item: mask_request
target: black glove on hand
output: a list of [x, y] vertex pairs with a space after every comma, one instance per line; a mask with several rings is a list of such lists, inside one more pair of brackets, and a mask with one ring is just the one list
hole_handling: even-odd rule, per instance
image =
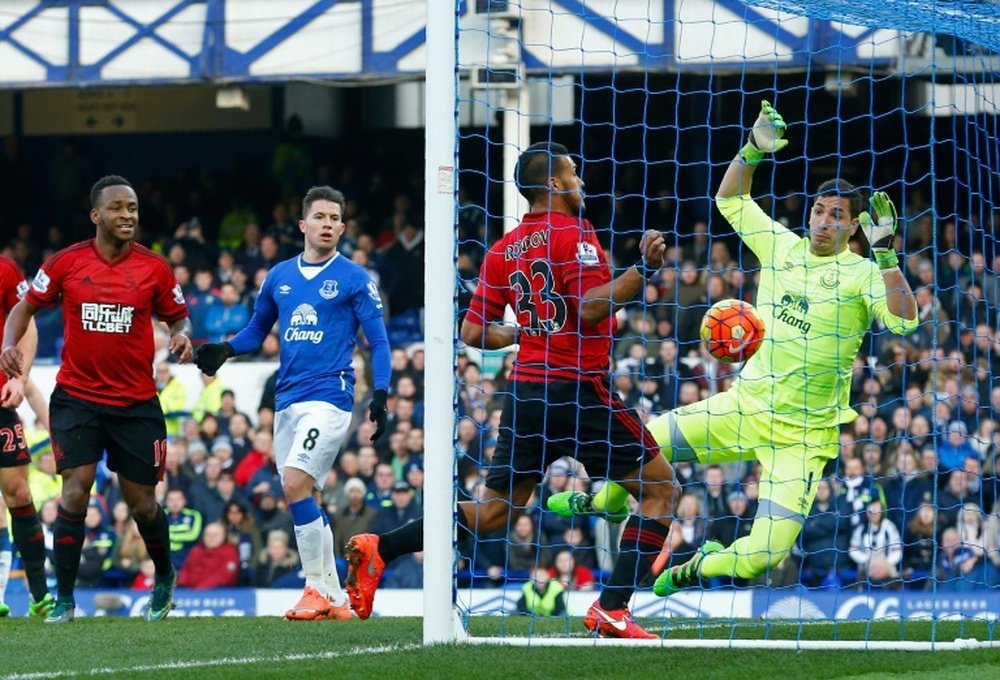
[[227, 342], [221, 343], [210, 343], [202, 345], [196, 348], [194, 352], [193, 362], [203, 373], [209, 376], [214, 376], [225, 361], [235, 355], [231, 344]]
[[387, 390], [379, 389], [374, 391], [374, 394], [369, 406], [369, 419], [376, 424], [376, 430], [371, 437], [371, 442], [374, 443], [383, 435], [386, 429], [387, 419]]

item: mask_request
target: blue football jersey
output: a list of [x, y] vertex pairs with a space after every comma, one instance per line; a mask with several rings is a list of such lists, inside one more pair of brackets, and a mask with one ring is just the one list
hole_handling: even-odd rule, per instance
[[[336, 253], [331, 259], [319, 265], [306, 264], [300, 256], [279, 263], [270, 270], [261, 288], [250, 324], [230, 341], [237, 355], [256, 349], [277, 320], [280, 340], [280, 365], [277, 384], [276, 409], [280, 411], [292, 404], [307, 401], [323, 401], [348, 411], [353, 410], [355, 375], [351, 362], [359, 327], [363, 325], [371, 346], [384, 343], [386, 360], [388, 356], [388, 343], [383, 322], [383, 306], [378, 289], [364, 269]], [[376, 388], [384, 388], [379, 382], [388, 382], [388, 367], [373, 359], [376, 376]]]

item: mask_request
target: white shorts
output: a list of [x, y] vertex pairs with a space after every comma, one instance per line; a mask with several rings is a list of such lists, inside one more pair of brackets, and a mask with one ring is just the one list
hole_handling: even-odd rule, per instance
[[312, 476], [316, 489], [322, 489], [328, 472], [335, 462], [350, 427], [352, 414], [326, 402], [311, 401], [293, 404], [275, 414], [273, 439], [276, 465], [283, 481], [285, 467], [292, 467], [303, 471]]

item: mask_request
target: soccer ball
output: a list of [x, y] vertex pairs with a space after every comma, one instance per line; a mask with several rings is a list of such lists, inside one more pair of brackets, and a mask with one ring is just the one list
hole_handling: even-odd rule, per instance
[[706, 313], [701, 324], [701, 337], [708, 351], [714, 358], [727, 363], [741, 362], [750, 358], [757, 350], [764, 336], [765, 330], [762, 320], [753, 306], [745, 302], [734, 299], [726, 299], [716, 303]]

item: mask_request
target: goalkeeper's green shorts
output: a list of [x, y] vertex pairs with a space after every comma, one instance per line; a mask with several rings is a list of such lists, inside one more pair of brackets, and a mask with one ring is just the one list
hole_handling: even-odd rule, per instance
[[[671, 460], [697, 459], [702, 464], [722, 464], [756, 459], [763, 469], [759, 489], [759, 498], [781, 506], [793, 513], [807, 515], [814, 499], [818, 482], [828, 460], [837, 456], [839, 449], [837, 426], [809, 429], [776, 421], [765, 413], [749, 415], [740, 411], [738, 389], [731, 389], [699, 402], [678, 408], [651, 421], [647, 426], [664, 454]], [[673, 450], [678, 444], [685, 441], [690, 448], [686, 451]]]

